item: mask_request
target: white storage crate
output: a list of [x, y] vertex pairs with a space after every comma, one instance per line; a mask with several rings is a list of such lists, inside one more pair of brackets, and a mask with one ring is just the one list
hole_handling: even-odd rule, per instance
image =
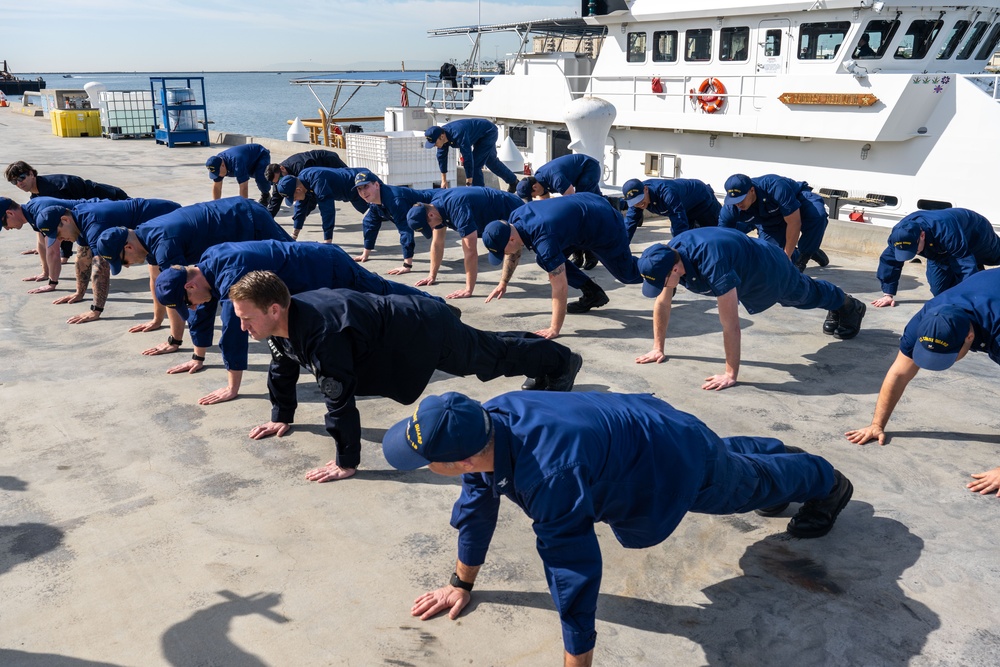
[[[349, 133], [345, 134], [347, 163], [353, 167], [369, 169], [389, 185], [400, 185], [420, 189], [427, 189], [440, 182], [441, 174], [438, 164], [436, 149], [424, 149], [426, 141], [422, 131], [398, 131], [397, 132]], [[448, 180], [454, 182], [456, 171], [456, 149], [449, 150], [448, 167]]]
[[152, 137], [155, 130], [155, 122], [151, 92], [147, 90], [141, 91], [101, 91], [99, 100], [101, 117], [102, 135], [107, 138], [116, 139], [130, 137]]

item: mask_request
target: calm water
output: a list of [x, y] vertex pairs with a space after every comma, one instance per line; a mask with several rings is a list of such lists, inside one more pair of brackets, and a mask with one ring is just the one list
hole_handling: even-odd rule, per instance
[[[49, 88], [65, 88], [82, 89], [84, 84], [93, 81], [101, 82], [110, 90], [149, 90], [149, 76], [204, 76], [208, 118], [213, 122], [211, 131], [225, 131], [263, 137], [284, 139], [288, 128], [287, 121], [297, 116], [303, 118], [318, 118], [319, 104], [307, 87], [289, 84], [290, 79], [325, 76], [356, 79], [383, 79], [390, 78], [423, 79], [425, 72], [373, 72], [199, 73], [74, 73], [71, 78], [63, 78], [63, 73], [19, 73], [19, 77], [33, 79], [42, 75]], [[377, 87], [362, 87], [344, 107], [338, 116], [382, 116], [386, 107], [399, 105], [400, 87], [395, 85], [383, 84]], [[335, 87], [317, 85], [314, 89], [326, 108], [332, 99]], [[366, 131], [381, 131], [384, 127], [383, 121], [361, 124]], [[345, 88], [338, 103], [338, 109], [350, 95], [351, 89]], [[182, 86], [184, 82], [168, 82], [169, 87]], [[420, 99], [411, 94], [411, 104], [418, 104]]]

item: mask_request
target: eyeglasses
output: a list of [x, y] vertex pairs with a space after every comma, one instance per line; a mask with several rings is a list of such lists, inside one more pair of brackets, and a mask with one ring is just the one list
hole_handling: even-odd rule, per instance
[[28, 178], [30, 174], [24, 173], [14, 178], [9, 180], [9, 184], [10, 183], [14, 185], [18, 185]]

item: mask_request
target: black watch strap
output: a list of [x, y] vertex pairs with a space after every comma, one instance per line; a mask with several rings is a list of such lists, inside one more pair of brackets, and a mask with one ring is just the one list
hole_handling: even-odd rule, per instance
[[104, 311], [104, 308], [92, 304], [90, 307], [90, 310], [96, 312], [100, 313]]
[[451, 586], [462, 589], [468, 591], [473, 591], [474, 583], [462, 581], [459, 577], [457, 573], [453, 573], [451, 577], [450, 584]]
[[205, 360], [205, 356], [199, 355], [195, 353], [192, 353], [191, 359], [198, 362], [204, 362]]
[[180, 346], [183, 342], [183, 339], [175, 339], [172, 335], [168, 334], [167, 342], [169, 346], [170, 345]]

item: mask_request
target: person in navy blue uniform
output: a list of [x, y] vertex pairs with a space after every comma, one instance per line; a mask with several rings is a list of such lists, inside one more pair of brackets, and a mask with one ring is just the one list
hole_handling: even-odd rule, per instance
[[45, 236], [38, 232], [36, 221], [37, 214], [46, 208], [54, 206], [71, 207], [83, 201], [96, 202], [100, 199], [80, 200], [63, 199], [45, 196], [33, 197], [23, 205], [5, 197], [0, 197], [0, 218], [3, 224], [3, 229], [19, 230], [26, 224], [35, 232], [38, 241], [35, 249], [22, 252], [22, 254], [38, 254], [41, 262], [42, 273], [23, 278], [22, 282], [34, 282], [47, 281], [48, 285], [28, 290], [29, 294], [45, 293], [55, 291], [61, 274], [61, 266], [59, 258], [60, 250], [59, 245], [48, 245]]
[[260, 144], [250, 143], [236, 146], [209, 158], [205, 165], [213, 182], [212, 199], [217, 200], [222, 197], [223, 180], [226, 176], [235, 178], [239, 187], [239, 196], [249, 198], [248, 182], [253, 178], [260, 193], [259, 203], [266, 206], [269, 202], [271, 185], [265, 176], [266, 169], [270, 162], [270, 151]]
[[622, 186], [623, 197], [628, 205], [628, 209], [625, 215], [625, 223], [629, 240], [631, 241], [637, 228], [642, 226], [645, 210], [669, 218], [671, 225], [671, 236], [675, 237], [692, 228], [718, 226], [721, 206], [711, 186], [697, 179], [651, 179], [644, 181], [637, 179], [630, 179]]
[[581, 357], [562, 345], [521, 332], [496, 333], [481, 331], [462, 324], [446, 303], [421, 296], [367, 294], [347, 289], [319, 289], [292, 296], [274, 273], [257, 271], [247, 274], [230, 289], [229, 295], [242, 326], [255, 340], [267, 340], [273, 354], [268, 376], [268, 388], [272, 406], [271, 420], [249, 432], [254, 439], [287, 433], [297, 408], [296, 387], [302, 365], [312, 371], [327, 402], [326, 429], [336, 442], [337, 459], [308, 473], [306, 478], [320, 483], [353, 476], [360, 462], [361, 426], [355, 396], [383, 396], [408, 405], [421, 396], [436, 369], [457, 376], [475, 375], [483, 382], [502, 376], [528, 375], [546, 377], [548, 390], [569, 392], [582, 363]]
[[484, 119], [470, 118], [453, 121], [442, 126], [432, 126], [425, 131], [426, 148], [437, 148], [437, 157], [441, 174], [441, 188], [448, 188], [448, 149], [454, 147], [461, 153], [466, 178], [466, 185], [485, 186], [483, 167], [487, 168], [501, 180], [507, 183], [509, 192], [514, 192], [518, 180], [511, 170], [499, 160], [497, 153], [498, 129], [493, 123]]
[[648, 394], [578, 393], [544, 396], [528, 392], [512, 392], [481, 403], [455, 392], [423, 399], [412, 416], [387, 430], [382, 451], [391, 466], [407, 471], [427, 465], [433, 473], [462, 477], [462, 492], [452, 511], [451, 525], [458, 530], [457, 566], [448, 585], [418, 597], [410, 612], [424, 621], [445, 610], [454, 620], [470, 600], [474, 583], [487, 555], [496, 526], [502, 496], [510, 500], [530, 518], [546, 579], [561, 621], [565, 665], [591, 665], [596, 638], [595, 618], [602, 573], [601, 549], [593, 526], [605, 521], [623, 548], [648, 548], [666, 540], [688, 512], [719, 515], [785, 508], [791, 501], [804, 503], [785, 528], [795, 538], [817, 538], [827, 534], [854, 493], [850, 481], [825, 460], [767, 437], [719, 437], [701, 421]]
[[279, 195], [295, 202], [295, 208], [293, 214], [293, 238], [297, 239], [305, 220], [312, 208], [305, 205], [310, 201], [316, 202], [319, 208], [322, 222], [323, 241], [331, 244], [336, 220], [336, 202], [350, 202], [359, 213], [367, 213], [369, 206], [358, 194], [354, 188], [356, 174], [366, 170], [345, 167], [336, 169], [321, 167], [312, 167], [301, 170], [297, 176], [288, 175], [281, 178], [276, 187]]
[[[337, 153], [331, 150], [318, 149], [291, 155], [280, 163], [271, 163], [265, 170], [265, 178], [275, 186], [283, 176], [297, 176], [303, 169], [313, 167], [336, 168], [344, 168], [348, 166]], [[316, 206], [316, 199], [307, 197], [303, 202], [296, 203], [294, 208], [293, 217], [297, 214], [300, 207], [306, 209], [302, 216], [303, 220]], [[272, 188], [270, 200], [267, 207], [273, 217], [279, 212], [282, 200], [276, 190]]]
[[76, 242], [79, 246], [75, 264], [76, 272], [76, 293], [54, 300], [54, 304], [77, 303], [84, 298], [89, 279], [93, 286], [93, 303], [88, 312], [68, 318], [67, 323], [72, 324], [94, 321], [100, 318], [106, 304], [110, 280], [110, 268], [105, 260], [94, 253], [92, 247], [102, 232], [113, 227], [122, 227], [133, 229], [140, 224], [180, 208], [179, 204], [168, 200], [135, 198], [121, 201], [80, 202], [73, 206], [54, 205], [41, 210], [37, 217], [36, 228], [51, 241]]
[[600, 195], [600, 184], [602, 172], [600, 162], [593, 157], [583, 154], [570, 154], [553, 159], [537, 169], [534, 175], [523, 179], [517, 185], [516, 194], [527, 202], [534, 198], [548, 198], [553, 192], [565, 196], [581, 192], [589, 192]]
[[898, 283], [904, 263], [919, 255], [927, 260], [926, 276], [932, 295], [938, 295], [988, 266], [1000, 265], [1000, 239], [989, 220], [974, 211], [957, 207], [932, 211], [918, 211], [907, 216], [895, 225], [888, 238], [888, 246], [880, 256], [877, 274], [884, 295], [871, 303], [876, 307], [894, 306]]
[[188, 321], [194, 350], [192, 358], [196, 366], [191, 372], [200, 370], [213, 340], [216, 311], [221, 313], [222, 326], [219, 347], [228, 378], [227, 387], [215, 391], [200, 399], [199, 403], [206, 405], [232, 400], [238, 396], [243, 372], [247, 369], [248, 355], [247, 335], [241, 329], [228, 294], [232, 285], [250, 271], [272, 271], [283, 281], [292, 294], [323, 288], [342, 288], [383, 295], [390, 294], [417, 296], [441, 300], [415, 288], [386, 280], [360, 266], [338, 246], [312, 243], [296, 244], [271, 240], [216, 244], [206, 249], [196, 264], [185, 266], [176, 265], [162, 271], [155, 281], [156, 298], [162, 304], [173, 304], [181, 318]]
[[[850, 441], [860, 445], [875, 439], [881, 446], [886, 443], [885, 428], [906, 387], [921, 369], [932, 371], [946, 370], [971, 352], [985, 352], [995, 364], [1000, 364], [1000, 268], [978, 272], [928, 301], [908, 322], [900, 339], [897, 356], [885, 377], [880, 390], [871, 424], [866, 427], [849, 431], [845, 435]], [[984, 495], [995, 491], [1000, 498], [1000, 466], [986, 472], [973, 474], [974, 481], [966, 485], [970, 490]]]
[[438, 190], [428, 204], [420, 203], [414, 204], [407, 214], [407, 223], [414, 232], [420, 232], [427, 238], [431, 238], [430, 257], [430, 268], [427, 277], [415, 282], [417, 286], [436, 284], [438, 272], [442, 263], [447, 229], [454, 229], [461, 235], [465, 276], [465, 287], [448, 294], [447, 299], [472, 297], [478, 276], [478, 240], [490, 221], [506, 218], [524, 203], [518, 196], [491, 188], [470, 186], [462, 188]]
[[736, 384], [740, 365], [740, 331], [738, 305], [742, 304], [750, 314], [761, 312], [776, 304], [801, 309], [826, 309], [828, 313], [823, 325], [823, 332], [845, 340], [857, 336], [866, 306], [828, 281], [810, 279], [795, 268], [775, 245], [759, 239], [753, 239], [736, 230], [720, 228], [701, 228], [688, 231], [671, 240], [667, 245], [655, 244], [644, 251], [638, 262], [644, 283], [643, 295], [656, 298], [653, 311], [654, 331], [654, 350], [636, 359], [637, 363], [658, 363], [665, 360], [664, 343], [669, 322], [672, 299], [679, 283], [695, 293], [717, 297], [726, 361], [726, 372], [706, 378], [703, 390], [721, 390]]
[[828, 224], [828, 215], [822, 198], [814, 193], [807, 183], [776, 175], [765, 175], [754, 179], [742, 174], [735, 174], [725, 182], [726, 194], [718, 225], [747, 233], [756, 227], [759, 237], [780, 247], [802, 272], [811, 258], [823, 267], [830, 262], [820, 247]]
[[391, 222], [397, 227], [402, 253], [402, 266], [389, 270], [388, 275], [401, 275], [412, 271], [415, 246], [414, 234], [406, 220], [406, 215], [415, 203], [429, 203], [435, 192], [432, 188], [420, 190], [401, 186], [392, 186], [385, 184], [373, 173], [368, 170], [362, 170], [355, 177], [354, 187], [359, 196], [369, 204], [369, 209], [362, 222], [363, 242], [363, 252], [354, 259], [362, 263], [367, 261], [375, 247], [382, 222], [387, 221]]
[[[519, 181], [516, 190], [517, 195], [527, 202], [534, 198], [547, 199], [553, 191], [564, 196], [581, 192], [589, 192], [600, 195], [601, 165], [598, 160], [583, 154], [570, 154], [553, 159], [538, 169], [535, 174]], [[597, 258], [590, 252], [577, 251], [570, 254], [569, 259], [576, 267], [591, 271], [598, 263]]]
[[[128, 194], [116, 186], [91, 181], [74, 175], [54, 174], [39, 176], [34, 168], [22, 160], [9, 164], [5, 171], [5, 178], [23, 192], [29, 193], [31, 198], [44, 197], [67, 200], [105, 199], [115, 201], [121, 201], [129, 198]], [[37, 250], [41, 257], [44, 272], [48, 278], [58, 281], [60, 270], [57, 256], [54, 267], [48, 267], [48, 259], [45, 255], [46, 242], [40, 235], [37, 240]], [[72, 243], [61, 244], [62, 263], [66, 262], [73, 252]], [[55, 249], [48, 254], [55, 255]], [[39, 281], [47, 277], [37, 277]]]
[[[625, 284], [638, 284], [643, 281], [631, 252], [619, 212], [602, 196], [589, 193], [580, 193], [573, 196], [539, 200], [527, 203], [513, 212], [507, 221], [499, 220], [490, 223], [484, 231], [483, 240], [493, 264], [503, 263], [500, 282], [485, 301], [502, 298], [525, 247], [536, 252], [536, 263], [548, 273], [552, 289], [553, 309], [550, 326], [535, 333], [549, 339], [559, 335], [566, 313], [584, 313], [608, 303], [609, 299], [603, 289], [566, 258], [573, 250], [591, 250], [617, 280]], [[582, 290], [583, 294], [578, 300], [567, 305], [568, 286]]]
[[[117, 275], [123, 267], [149, 262], [150, 291], [154, 301], [154, 313], [151, 321], [131, 327], [130, 332], [154, 331], [159, 328], [165, 315], [169, 317], [171, 330], [166, 342], [145, 350], [143, 355], [156, 355], [177, 352], [183, 341], [184, 321], [174, 310], [167, 311], [155, 297], [155, 281], [160, 272], [174, 265], [195, 264], [208, 247], [226, 242], [264, 240], [293, 241], [291, 237], [279, 226], [262, 205], [241, 197], [232, 197], [183, 207], [140, 225], [134, 230], [118, 227], [104, 231], [97, 239], [95, 251], [108, 262], [112, 275]], [[167, 373], [194, 372], [200, 367], [192, 361], [168, 369]]]

